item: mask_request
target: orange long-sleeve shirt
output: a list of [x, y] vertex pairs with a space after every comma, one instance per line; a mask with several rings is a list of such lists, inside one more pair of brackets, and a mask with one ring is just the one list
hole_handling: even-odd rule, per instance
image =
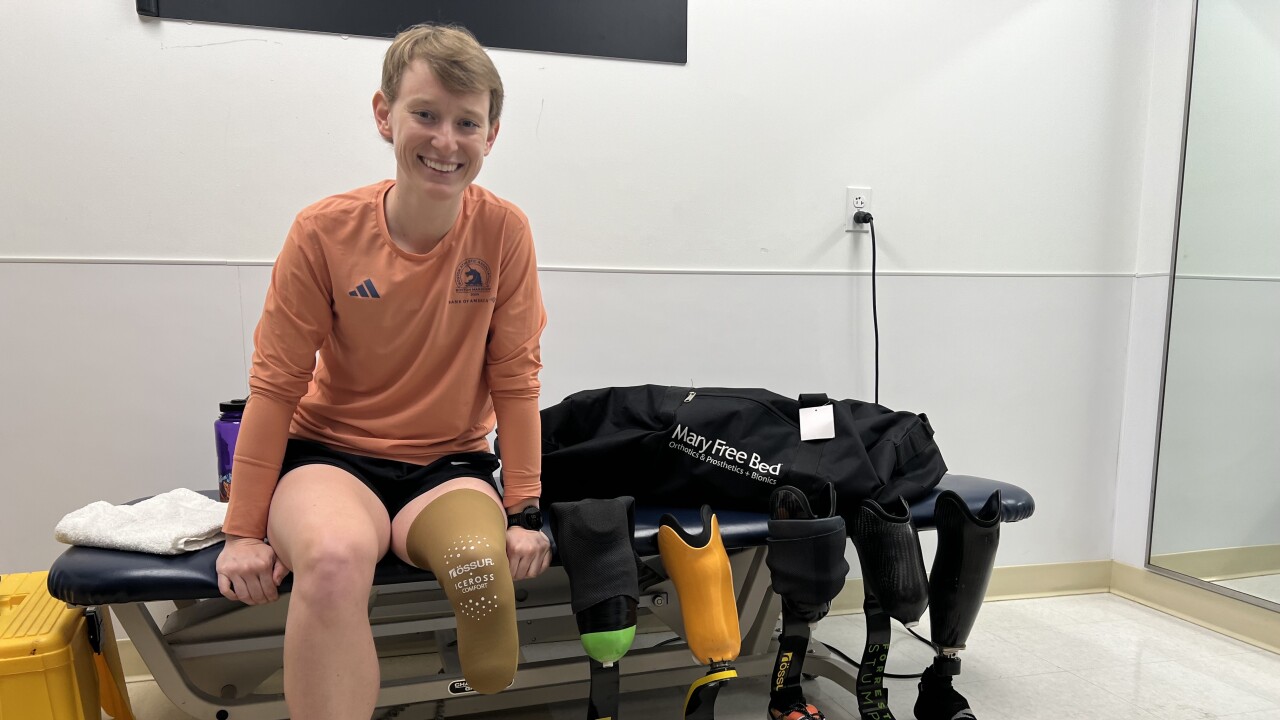
[[546, 321], [537, 276], [533, 243], [526, 216], [515, 206], [472, 184], [464, 193], [460, 214], [453, 228], [432, 251], [417, 256], [394, 245], [385, 222], [385, 199], [391, 180], [321, 200], [298, 214], [275, 265], [262, 316], [256, 329], [249, 398], [236, 445], [230, 503], [223, 530], [236, 536], [265, 537], [268, 512], [288, 436], [312, 439], [343, 451], [425, 465], [449, 453], [488, 450], [487, 435], [497, 422], [502, 428], [504, 503], [509, 509], [539, 496], [541, 455], [538, 407], [541, 333]]

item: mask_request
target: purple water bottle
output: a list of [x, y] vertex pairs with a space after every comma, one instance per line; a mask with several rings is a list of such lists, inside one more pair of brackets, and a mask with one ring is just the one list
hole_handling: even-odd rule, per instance
[[214, 424], [218, 474], [219, 478], [219, 497], [222, 502], [228, 502], [230, 495], [232, 461], [246, 399], [237, 399], [220, 403], [220, 415]]

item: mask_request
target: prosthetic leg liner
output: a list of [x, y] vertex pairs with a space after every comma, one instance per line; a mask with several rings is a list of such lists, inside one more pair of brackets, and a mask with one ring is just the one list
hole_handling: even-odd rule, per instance
[[966, 699], [952, 687], [952, 678], [959, 674], [961, 662], [955, 653], [963, 648], [977, 616], [988, 585], [998, 545], [1002, 498], [999, 492], [993, 493], [976, 516], [971, 513], [963, 498], [947, 490], [938, 497], [935, 513], [938, 535], [938, 547], [930, 578], [930, 603], [931, 637], [940, 650], [932, 665], [926, 669], [919, 684], [919, 692], [914, 711], [918, 720], [957, 720], [974, 717]]
[[516, 672], [519, 648], [513, 583], [506, 553], [506, 523], [501, 509], [490, 496], [477, 490], [460, 489], [448, 492], [430, 503], [412, 523], [407, 538], [407, 552], [412, 563], [433, 572], [455, 610], [457, 626], [459, 659], [465, 679], [472, 689], [485, 694], [497, 693], [510, 685]]
[[773, 590], [782, 597], [783, 623], [778, 652], [773, 670], [768, 715], [775, 720], [821, 720], [825, 716], [805, 699], [801, 686], [804, 662], [810, 638], [810, 624], [827, 615], [831, 601], [843, 587], [850, 566], [844, 558], [846, 531], [843, 519], [835, 514], [834, 486], [828, 484], [821, 496], [824, 503], [822, 518], [813, 512], [805, 495], [793, 486], [780, 487], [771, 494], [767, 563], [770, 568]]
[[632, 497], [600, 500], [592, 499], [551, 505], [551, 517], [559, 558], [569, 578], [571, 590], [571, 604], [575, 613], [583, 645], [589, 657], [603, 664], [616, 662], [628, 651], [634, 639], [639, 590], [636, 556], [632, 541], [635, 523]]
[[872, 500], [865, 500], [854, 515], [850, 535], [856, 547], [867, 592], [874, 594], [880, 606], [888, 615], [910, 628], [918, 622], [929, 602], [928, 583], [918, 536], [911, 521], [909, 508], [904, 500], [900, 499], [887, 509]]
[[731, 569], [721, 537], [717, 520], [710, 507], [705, 505], [701, 509], [703, 529], [693, 536], [683, 529], [672, 515], [668, 514], [660, 518], [658, 537], [661, 558], [679, 596], [686, 637], [691, 651], [699, 662], [710, 665], [735, 660], [740, 652], [741, 641]]
[[931, 636], [934, 643], [944, 649], [962, 649], [975, 621], [989, 582], [998, 545], [1002, 498], [999, 491], [992, 494], [977, 516], [972, 513], [963, 499], [954, 492], [945, 491], [938, 498], [935, 513], [938, 536], [938, 546], [930, 578], [929, 592]]
[[844, 557], [846, 538], [844, 520], [833, 512], [834, 488], [827, 485], [833, 499], [827, 501], [826, 516], [819, 518], [811, 511], [806, 496], [794, 487], [784, 486], [775, 490], [770, 499], [771, 517], [768, 523], [768, 546], [767, 563], [771, 573], [772, 588], [782, 599], [784, 607], [806, 622], [815, 622], [827, 614], [831, 601], [843, 587], [850, 567]]

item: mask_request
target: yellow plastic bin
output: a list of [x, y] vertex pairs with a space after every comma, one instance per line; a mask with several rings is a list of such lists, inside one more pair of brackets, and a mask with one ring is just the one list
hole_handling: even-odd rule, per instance
[[[0, 720], [98, 720], [100, 704], [117, 720], [133, 720], [124, 688], [113, 631], [105, 608], [95, 617], [81, 608], [69, 608], [62, 602], [51, 597], [46, 588], [47, 572], [5, 575], [0, 580]], [[89, 638], [91, 628], [103, 653], [96, 653]], [[100, 680], [103, 686], [102, 703], [99, 692]]]

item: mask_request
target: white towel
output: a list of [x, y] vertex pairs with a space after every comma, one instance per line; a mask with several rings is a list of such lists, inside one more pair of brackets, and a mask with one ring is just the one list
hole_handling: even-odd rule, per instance
[[224, 540], [222, 531], [227, 505], [184, 487], [146, 499], [133, 505], [113, 505], [104, 501], [98, 501], [66, 515], [55, 527], [55, 539], [68, 544], [168, 555], [174, 555], [201, 549]]

